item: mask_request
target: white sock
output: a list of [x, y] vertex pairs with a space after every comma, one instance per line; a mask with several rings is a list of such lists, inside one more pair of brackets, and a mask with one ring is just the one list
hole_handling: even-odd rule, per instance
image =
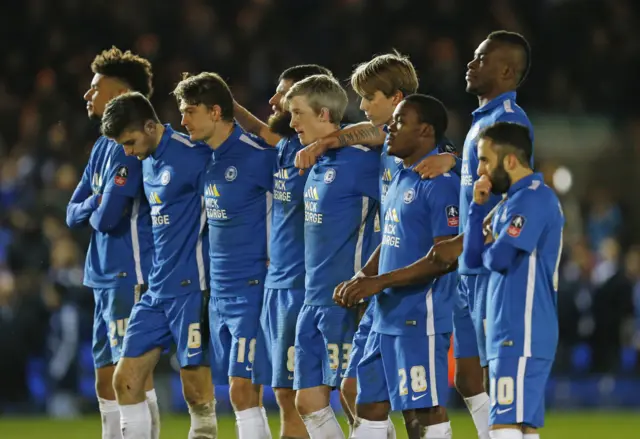
[[479, 439], [490, 439], [489, 430], [489, 418], [490, 402], [489, 395], [484, 392], [477, 395], [464, 399], [465, 402], [471, 415], [477, 430]]
[[395, 427], [393, 422], [389, 417], [388, 419], [387, 438], [388, 439], [396, 439], [396, 432]]
[[102, 439], [122, 439], [122, 434], [120, 428], [120, 415], [117, 401], [98, 398], [99, 408], [101, 414], [102, 426]]
[[331, 407], [327, 406], [325, 408], [310, 414], [301, 416], [302, 419], [306, 427], [311, 439], [344, 439], [344, 435], [340, 426]]
[[261, 410], [265, 428], [265, 434], [264, 438], [267, 439], [272, 439], [272, 436], [268, 420], [266, 409], [263, 407], [261, 407]]
[[375, 421], [359, 418], [354, 421], [355, 428], [351, 436], [352, 439], [387, 439], [389, 419], [382, 421]]
[[120, 412], [121, 430], [123, 439], [151, 439], [151, 416], [147, 402], [146, 400], [140, 403], [131, 405], [119, 405]]
[[452, 439], [452, 434], [451, 425], [450, 421], [439, 423], [440, 424], [429, 425], [426, 429], [421, 439]]
[[526, 433], [528, 434], [523, 434], [523, 439], [540, 439], [540, 435], [537, 433]]
[[490, 430], [489, 435], [490, 439], [523, 439], [523, 435], [521, 430], [515, 429], [500, 429], [496, 430]]
[[160, 414], [155, 389], [152, 389], [146, 392], [146, 398], [150, 413], [151, 419], [151, 439], [160, 439]]
[[265, 434], [264, 423], [260, 407], [254, 407], [252, 408], [236, 412], [236, 419], [238, 439], [263, 439]]
[[211, 402], [194, 406], [189, 406], [189, 412], [191, 420], [191, 425], [188, 437], [188, 439], [217, 439], [217, 421], [215, 413], [215, 400], [211, 401]]

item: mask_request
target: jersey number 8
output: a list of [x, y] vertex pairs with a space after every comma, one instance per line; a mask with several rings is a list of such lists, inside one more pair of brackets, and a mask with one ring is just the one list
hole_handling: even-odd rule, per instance
[[[427, 388], [426, 371], [424, 367], [419, 365], [420, 366], [413, 366], [410, 370], [411, 386], [413, 393], [418, 393], [425, 392]], [[406, 369], [402, 368], [398, 370], [398, 374], [400, 379], [399, 388], [399, 395], [403, 396], [408, 394], [407, 381], [407, 376]]]

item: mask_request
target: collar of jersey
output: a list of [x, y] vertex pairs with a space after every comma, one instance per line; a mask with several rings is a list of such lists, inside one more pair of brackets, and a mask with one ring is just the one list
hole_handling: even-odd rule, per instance
[[482, 113], [488, 112], [492, 110], [500, 105], [507, 100], [511, 100], [516, 101], [516, 91], [509, 91], [498, 96], [481, 107], [480, 107], [471, 113], [475, 115]]
[[439, 153], [437, 145], [433, 150], [418, 160], [412, 165], [408, 167], [405, 167], [403, 163], [401, 165], [401, 169], [406, 170], [412, 170], [420, 163], [429, 156], [436, 155]]
[[520, 190], [530, 185], [532, 181], [537, 180], [543, 181], [543, 176], [539, 173], [534, 173], [530, 175], [523, 178], [517, 182], [511, 185], [511, 186], [507, 192], [507, 196], [510, 197]]
[[168, 142], [174, 132], [170, 124], [163, 124], [165, 130], [158, 145], [156, 149], [152, 154], [154, 159], [158, 159], [166, 149]]
[[240, 126], [234, 122], [234, 129], [226, 140], [217, 148], [212, 152], [212, 156], [215, 160], [215, 158], [219, 158], [228, 151], [244, 132]]

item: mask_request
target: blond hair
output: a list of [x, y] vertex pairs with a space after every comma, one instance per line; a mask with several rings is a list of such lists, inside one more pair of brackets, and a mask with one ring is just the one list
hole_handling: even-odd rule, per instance
[[285, 99], [288, 104], [293, 97], [300, 96], [305, 96], [310, 106], [316, 114], [319, 114], [323, 108], [327, 108], [329, 112], [330, 122], [336, 124], [341, 121], [348, 103], [348, 98], [346, 92], [337, 80], [327, 75], [312, 75], [294, 84], [286, 94]]
[[414, 67], [408, 58], [396, 51], [392, 53], [379, 55], [368, 61], [357, 66], [354, 70], [351, 76], [351, 84], [356, 93], [362, 97], [370, 97], [374, 95], [376, 91], [381, 91], [388, 99], [398, 91], [402, 92], [404, 97], [417, 92], [418, 86], [418, 78]]

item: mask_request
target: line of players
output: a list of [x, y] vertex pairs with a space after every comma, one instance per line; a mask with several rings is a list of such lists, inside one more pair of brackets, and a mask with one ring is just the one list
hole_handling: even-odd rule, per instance
[[[562, 223], [557, 201], [532, 168], [532, 128], [522, 109], [515, 104], [515, 90], [529, 72], [529, 46], [519, 34], [495, 32], [480, 45], [468, 67], [467, 90], [480, 98], [460, 163], [443, 135], [447, 127], [446, 108], [435, 98], [415, 94], [419, 84], [411, 62], [397, 54], [381, 55], [357, 67], [350, 79], [369, 121], [339, 129], [348, 96], [328, 70], [311, 64], [285, 70], [271, 101], [274, 113], [266, 125], [236, 103], [223, 79], [211, 72], [185, 78], [174, 91], [189, 138], [160, 123], [150, 102], [150, 66], [142, 58], [113, 49], [96, 57], [92, 87], [86, 96], [90, 114], [102, 117], [102, 133], [68, 211], [70, 226], [89, 222], [95, 228], [87, 261], [90, 283], [96, 297], [94, 339], [98, 394], [103, 415], [103, 437], [118, 437], [117, 414], [119, 408], [123, 437], [159, 437], [159, 422], [154, 414], [151, 375], [162, 351], [175, 342], [191, 423], [190, 438], [217, 437], [212, 383], [229, 385], [240, 438], [270, 438], [265, 412], [260, 406], [260, 385], [272, 385], [281, 409], [282, 438], [343, 438], [329, 401], [330, 391], [342, 385], [342, 399], [352, 427], [351, 437], [395, 438], [389, 410], [402, 410], [410, 438], [448, 438], [452, 434], [446, 412], [447, 354], [452, 331], [456, 356], [456, 385], [468, 405], [481, 438], [537, 437], [536, 428], [542, 426], [543, 388], [555, 350], [552, 318], [555, 314], [554, 279]], [[490, 403], [481, 366], [488, 372], [492, 398]], [[540, 217], [539, 203], [559, 213]], [[105, 325], [110, 325], [110, 350], [105, 342]], [[516, 325], [504, 314], [523, 315]], [[114, 396], [105, 382], [113, 374]], [[509, 195], [505, 203], [490, 192]], [[503, 291], [523, 293], [513, 300]], [[138, 301], [129, 315], [134, 290]], [[122, 255], [134, 255], [127, 266]]]

